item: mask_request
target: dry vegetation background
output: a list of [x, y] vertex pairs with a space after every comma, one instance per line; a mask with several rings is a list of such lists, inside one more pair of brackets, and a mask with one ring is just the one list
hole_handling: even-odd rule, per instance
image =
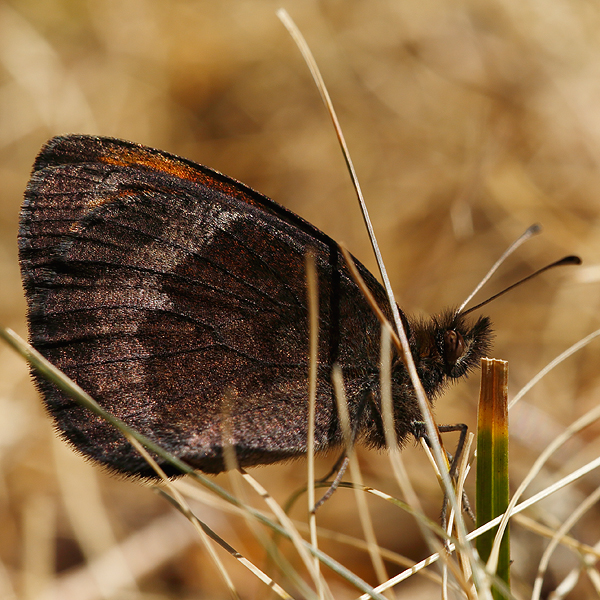
[[[600, 6], [589, 1], [382, 1], [122, 0], [0, 0], [0, 323], [26, 336], [24, 303], [17, 260], [16, 234], [21, 199], [36, 152], [49, 137], [69, 131], [114, 136], [162, 148], [225, 172], [284, 204], [348, 246], [372, 270], [375, 265], [332, 128], [302, 59], [274, 12], [280, 6], [287, 8], [308, 39], [338, 109], [400, 305], [416, 314], [433, 313], [448, 305], [459, 304], [505, 247], [531, 223], [542, 222], [546, 232], [517, 253], [488, 288], [490, 293], [545, 262], [573, 252], [583, 256], [584, 267], [551, 273], [485, 308], [497, 330], [493, 356], [510, 361], [512, 394], [559, 352], [599, 327], [600, 263]], [[220, 598], [228, 595], [188, 523], [149, 488], [107, 476], [57, 442], [22, 361], [2, 344], [0, 356], [0, 598], [40, 598], [56, 585], [61, 598]], [[598, 340], [554, 371], [528, 395], [511, 418], [512, 479], [515, 486], [544, 446], [600, 399]], [[378, 500], [369, 500], [380, 545], [419, 560], [428, 552], [410, 517]], [[600, 425], [593, 425], [562, 450], [534, 486], [536, 490], [600, 454]], [[513, 526], [514, 590], [526, 597], [546, 541]], [[528, 513], [555, 528], [600, 481], [593, 474]], [[241, 551], [263, 564], [263, 554], [242, 521], [202, 505], [198, 514]], [[450, 390], [437, 406], [438, 421], [475, 423], [477, 376]], [[335, 531], [361, 536], [353, 494], [341, 489], [319, 513], [319, 523]], [[304, 462], [252, 470], [254, 474], [280, 502], [305, 481]], [[414, 485], [433, 519], [442, 499], [420, 449], [409, 447], [404, 454], [412, 468]], [[398, 495], [385, 454], [360, 453], [367, 482]], [[376, 583], [367, 555], [342, 544], [324, 542], [324, 548], [371, 583]], [[264, 597], [266, 590], [230, 559], [224, 558], [244, 598]], [[574, 537], [593, 545], [600, 539], [598, 512], [593, 509], [573, 531]], [[572, 553], [560, 550], [552, 563], [549, 590], [578, 562]], [[437, 597], [438, 591], [421, 578], [398, 587], [398, 597]], [[336, 578], [332, 584], [337, 599], [357, 595]], [[589, 597], [591, 589], [585, 578], [571, 598]], [[332, 461], [322, 459], [318, 468], [325, 473]], [[114, 559], [116, 543], [127, 559]], [[388, 563], [390, 575], [401, 568]], [[293, 516], [305, 517], [303, 506]]]

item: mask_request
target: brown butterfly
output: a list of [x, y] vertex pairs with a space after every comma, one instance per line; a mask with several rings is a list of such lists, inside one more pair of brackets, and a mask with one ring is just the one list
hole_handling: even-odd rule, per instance
[[[358, 286], [353, 281], [336, 242], [297, 215], [241, 183], [215, 171], [171, 154], [117, 139], [74, 135], [51, 139], [38, 156], [26, 192], [20, 220], [19, 247], [22, 276], [29, 308], [30, 343], [109, 411], [195, 468], [214, 474], [224, 470], [222, 421], [224, 396], [230, 398], [228, 432], [241, 466], [266, 464], [301, 456], [306, 452], [308, 408], [308, 311], [306, 299], [305, 256], [309, 250], [315, 255], [319, 292], [319, 335], [316, 422], [316, 451], [342, 446], [343, 440], [330, 376], [333, 364], [342, 366], [350, 414], [357, 440], [371, 447], [385, 447], [379, 390], [380, 326]], [[428, 398], [433, 401], [449, 381], [462, 377], [475, 367], [490, 346], [491, 326], [486, 316], [469, 323], [463, 314], [448, 310], [426, 321], [414, 320], [401, 313], [417, 369]], [[77, 404], [34, 372], [36, 382], [61, 434], [85, 455], [119, 473], [153, 477], [154, 472], [118, 431]], [[412, 384], [398, 355], [393, 356], [392, 385], [396, 434], [400, 443], [423, 430]], [[358, 271], [388, 318], [392, 317], [383, 288], [357, 260]], [[172, 466], [158, 461], [168, 474], [176, 474]]]

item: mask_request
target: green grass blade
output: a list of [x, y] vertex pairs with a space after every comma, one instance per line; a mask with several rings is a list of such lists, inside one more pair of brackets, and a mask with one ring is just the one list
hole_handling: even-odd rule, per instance
[[[509, 502], [508, 450], [508, 404], [507, 399], [508, 363], [499, 360], [483, 358], [482, 363], [482, 380], [478, 412], [477, 469], [476, 498], [477, 527], [482, 525], [505, 512]], [[509, 535], [508, 528], [501, 542], [496, 577], [509, 587], [510, 581], [510, 556]], [[476, 546], [482, 561], [487, 562], [491, 552], [497, 527], [478, 537]], [[493, 591], [494, 598], [507, 598], [495, 585]]]

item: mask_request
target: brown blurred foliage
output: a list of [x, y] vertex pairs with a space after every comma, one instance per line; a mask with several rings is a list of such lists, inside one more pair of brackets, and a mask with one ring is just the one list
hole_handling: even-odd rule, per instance
[[[433, 313], [449, 305], [458, 305], [507, 245], [531, 223], [541, 222], [546, 231], [511, 258], [487, 289], [489, 294], [548, 261], [573, 253], [583, 256], [584, 267], [551, 272], [485, 308], [497, 330], [494, 356], [510, 361], [510, 389], [514, 393], [548, 361], [598, 326], [600, 233], [600, 6], [559, 0], [549, 3], [525, 3], [514, 0], [378, 2], [329, 0], [304, 2], [173, 0], [0, 0], [0, 262], [1, 282], [0, 323], [26, 336], [25, 315], [17, 258], [16, 236], [21, 198], [36, 153], [49, 136], [72, 132], [115, 136], [162, 148], [225, 172], [281, 202], [351, 248], [373, 270], [372, 254], [330, 122], [300, 55], [274, 13], [283, 4], [305, 34], [323, 72], [348, 141], [400, 305], [413, 313]], [[192, 598], [225, 597], [227, 593], [187, 523], [146, 487], [112, 478], [72, 454], [56, 439], [22, 361], [4, 346], [0, 347], [0, 597], [38, 598], [44, 589], [83, 572], [85, 564], [122, 542], [144, 567], [117, 597]], [[597, 341], [556, 369], [526, 397], [511, 421], [513, 479], [517, 484], [537, 455], [563, 428], [597, 403], [600, 389]], [[416, 559], [428, 553], [412, 520], [400, 511], [370, 500], [380, 544]], [[543, 474], [550, 481], [599, 454], [598, 426], [592, 426], [564, 448]], [[513, 526], [514, 585], [531, 586], [544, 541]], [[476, 376], [450, 391], [437, 405], [438, 421], [475, 423]], [[361, 535], [352, 493], [341, 489], [320, 513], [320, 523], [342, 533]], [[533, 511], [537, 518], [556, 527], [599, 482], [590, 477]], [[303, 462], [254, 470], [254, 474], [281, 501], [306, 478]], [[261, 562], [263, 555], [241, 521], [204, 508], [199, 512], [232, 544]], [[419, 449], [409, 448], [404, 452], [414, 474], [414, 484], [434, 519], [442, 498]], [[385, 456], [366, 452], [360, 455], [368, 483], [397, 494]], [[363, 553], [327, 542], [324, 548], [373, 584], [374, 575]], [[97, 582], [84, 580], [68, 598], [111, 598], [111, 584], [100, 569]], [[227, 562], [244, 597], [262, 597], [265, 590], [240, 567]], [[572, 533], [591, 545], [600, 537], [598, 513], [593, 511]], [[551, 565], [557, 582], [577, 560], [565, 551]], [[432, 591], [414, 582], [398, 591], [414, 598]], [[355, 597], [341, 582], [336, 597]], [[322, 460], [318, 465], [324, 473], [332, 461]]]

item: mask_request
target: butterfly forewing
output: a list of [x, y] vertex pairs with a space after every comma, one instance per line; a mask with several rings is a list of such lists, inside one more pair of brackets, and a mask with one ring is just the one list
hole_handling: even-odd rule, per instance
[[[116, 416], [193, 465], [207, 472], [222, 470], [224, 398], [228, 398], [229, 428], [241, 465], [263, 464], [302, 454], [306, 449], [308, 369], [308, 316], [305, 279], [305, 255], [309, 250], [315, 254], [319, 278], [320, 328], [317, 446], [322, 449], [341, 442], [330, 378], [331, 364], [339, 362], [346, 378], [351, 411], [355, 411], [378, 378], [379, 324], [352, 280], [334, 241], [299, 217], [237, 181], [173, 155], [123, 141], [82, 136], [53, 139], [38, 156], [22, 210], [19, 242], [23, 279], [29, 302], [30, 342]], [[118, 471], [148, 475], [152, 472], [118, 432], [74, 403], [46, 381], [37, 378], [48, 407], [63, 434], [85, 454]], [[386, 296], [377, 281], [359, 264], [360, 272], [383, 308]]]

